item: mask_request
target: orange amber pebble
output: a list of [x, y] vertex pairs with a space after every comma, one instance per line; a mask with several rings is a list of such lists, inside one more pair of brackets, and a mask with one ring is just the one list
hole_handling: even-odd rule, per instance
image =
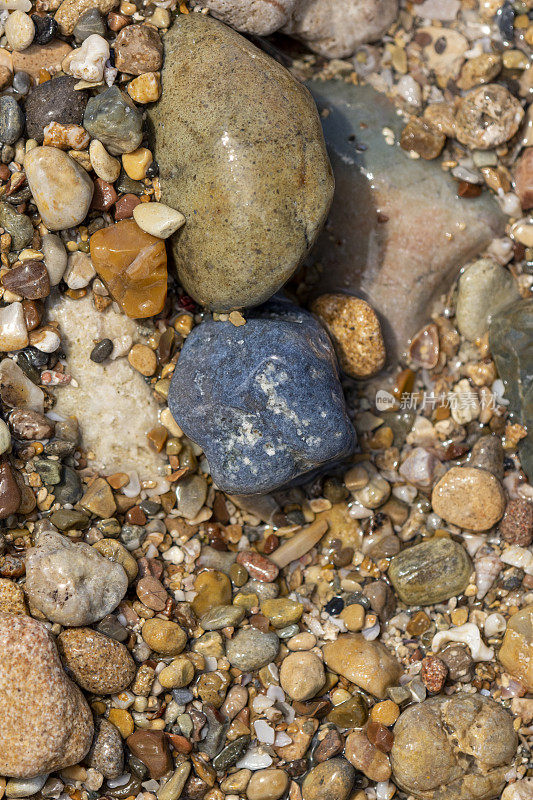
[[165, 302], [167, 287], [167, 259], [164, 241], [145, 232], [132, 220], [123, 220], [105, 228], [100, 229], [93, 234], [90, 241], [90, 250], [93, 266], [114, 299], [128, 316], [134, 318], [143, 318], [153, 316], [161, 311]]

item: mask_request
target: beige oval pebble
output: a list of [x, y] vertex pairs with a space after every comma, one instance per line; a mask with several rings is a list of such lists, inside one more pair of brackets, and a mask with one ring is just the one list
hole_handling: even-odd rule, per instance
[[98, 139], [93, 139], [90, 144], [89, 153], [92, 167], [98, 177], [107, 182], [112, 183], [118, 178], [121, 170], [121, 165], [120, 161], [109, 154], [102, 143]]
[[14, 51], [23, 51], [29, 47], [32, 43], [35, 35], [35, 26], [30, 16], [21, 10], [15, 10], [8, 17], [5, 24], [5, 34], [9, 44]]
[[89, 209], [93, 193], [93, 183], [83, 168], [66, 153], [54, 147], [38, 147], [26, 154], [24, 165], [27, 181], [44, 224], [52, 231], [76, 226], [83, 221]]
[[322, 661], [315, 653], [303, 651], [290, 653], [282, 663], [280, 671], [280, 681], [283, 689], [293, 700], [300, 701], [307, 700], [315, 696], [324, 685], [325, 681], [325, 673]]
[[485, 531], [494, 526], [503, 515], [505, 507], [505, 496], [502, 488], [496, 477], [488, 471], [472, 467], [452, 467], [441, 479], [434, 488], [431, 499], [434, 511], [447, 522], [472, 531]]
[[271, 768], [259, 770], [253, 773], [246, 790], [247, 800], [278, 800], [284, 793], [288, 785], [288, 775], [284, 770]]
[[185, 222], [185, 216], [178, 211], [164, 204], [153, 202], [151, 203], [142, 203], [136, 206], [133, 211], [133, 216], [135, 221], [141, 229], [150, 234], [165, 240], [181, 227]]

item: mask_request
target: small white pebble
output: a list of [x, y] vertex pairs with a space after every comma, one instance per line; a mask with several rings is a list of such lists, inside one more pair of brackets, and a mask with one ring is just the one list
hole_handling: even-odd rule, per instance
[[178, 211], [164, 204], [155, 202], [150, 203], [141, 203], [134, 208], [133, 213], [133, 218], [140, 228], [146, 232], [161, 239], [166, 239], [185, 224], [185, 216]]
[[506, 627], [506, 621], [502, 614], [498, 613], [492, 613], [486, 618], [484, 625], [484, 632], [487, 637], [492, 637], [505, 631]]
[[91, 34], [83, 43], [81, 46], [70, 53], [65, 60], [63, 68], [69, 74], [73, 77], [82, 80], [90, 82], [100, 82], [103, 78], [105, 62], [110, 58], [110, 50], [108, 42], [101, 36], [97, 34]]

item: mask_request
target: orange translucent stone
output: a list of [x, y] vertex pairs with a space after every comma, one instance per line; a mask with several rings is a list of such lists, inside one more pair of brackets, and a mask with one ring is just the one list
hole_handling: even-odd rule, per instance
[[90, 252], [94, 268], [112, 296], [127, 316], [134, 318], [144, 318], [156, 315], [163, 309], [167, 288], [167, 259], [164, 241], [145, 232], [132, 220], [124, 220], [95, 232], [90, 239]]

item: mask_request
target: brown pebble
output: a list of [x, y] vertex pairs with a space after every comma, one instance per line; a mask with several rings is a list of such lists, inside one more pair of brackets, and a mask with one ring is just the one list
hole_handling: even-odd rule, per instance
[[153, 375], [157, 368], [157, 358], [155, 353], [151, 348], [146, 345], [140, 344], [135, 344], [130, 351], [128, 355], [128, 360], [131, 366], [143, 375], [149, 377]]
[[113, 185], [100, 178], [96, 178], [94, 181], [94, 191], [91, 205], [91, 209], [99, 211], [108, 211], [116, 201], [118, 197]]
[[520, 200], [523, 210], [528, 210], [533, 208], [533, 147], [530, 146], [525, 149], [516, 164], [515, 173], [515, 190]]
[[136, 589], [137, 595], [142, 603], [149, 608], [155, 611], [163, 611], [166, 605], [168, 594], [160, 581], [148, 574], [138, 582]]
[[40, 324], [44, 314], [44, 310], [40, 302], [26, 299], [23, 298], [22, 305], [26, 327], [29, 332], [35, 330]]
[[370, 742], [381, 751], [387, 753], [391, 751], [394, 740], [394, 737], [391, 731], [386, 727], [378, 722], [372, 720], [368, 722], [366, 729], [366, 734]]
[[14, 434], [19, 438], [31, 441], [50, 438], [54, 432], [54, 423], [44, 415], [32, 410], [27, 409], [16, 408], [11, 413], [9, 417], [9, 425]]
[[430, 654], [423, 658], [420, 674], [420, 677], [427, 689], [432, 694], [438, 694], [444, 686], [448, 672], [448, 668], [442, 660], [436, 656]]
[[163, 45], [157, 29], [149, 25], [132, 25], [125, 27], [121, 30], [114, 43], [115, 59], [115, 67], [123, 72], [136, 75], [159, 70], [162, 64], [163, 54]]
[[251, 578], [264, 582], [271, 582], [276, 579], [279, 572], [278, 566], [265, 556], [253, 551], [246, 550], [238, 553], [236, 561], [246, 568]]
[[126, 512], [126, 522], [129, 524], [133, 524], [143, 526], [146, 524], [147, 520], [146, 516], [144, 512], [138, 505], [134, 506]]
[[0, 463], [0, 519], [4, 519], [12, 514], [16, 513], [20, 505], [21, 499], [21, 493], [15, 478], [13, 470], [7, 459], [3, 459]]
[[314, 752], [314, 760], [320, 763], [341, 753], [344, 747], [344, 743], [342, 738], [336, 728], [328, 730], [323, 740], [319, 743]]
[[87, 691], [97, 694], [115, 694], [127, 688], [135, 676], [135, 663], [126, 647], [119, 642], [89, 628], [72, 628], [63, 631], [57, 639], [58, 648], [65, 666], [78, 685]]
[[134, 208], [142, 202], [135, 194], [125, 194], [116, 201], [115, 205], [114, 218], [116, 222], [132, 218]]
[[156, 731], [139, 729], [131, 735], [126, 740], [128, 746], [133, 755], [139, 759], [148, 769], [152, 779], [160, 779], [173, 768], [173, 760], [170, 754], [167, 737], [163, 731], [155, 730]]
[[522, 498], [517, 498], [509, 501], [507, 505], [505, 513], [499, 525], [500, 531], [503, 537], [508, 543], [523, 547], [527, 547], [533, 542], [533, 504], [527, 500]]
[[35, 260], [28, 260], [21, 265], [10, 270], [3, 275], [2, 280], [3, 287], [8, 290], [26, 299], [33, 300], [44, 298], [48, 296], [50, 292], [50, 280], [44, 262]]
[[424, 119], [414, 117], [410, 120], [405, 127], [402, 132], [400, 140], [400, 145], [404, 150], [416, 153], [426, 160], [431, 160], [437, 158], [440, 154], [444, 146], [446, 138], [444, 134], [439, 131]]
[[391, 769], [388, 756], [375, 746], [362, 731], [355, 731], [348, 736], [346, 742], [345, 755], [348, 761], [370, 779], [376, 781], [387, 781], [391, 775]]

